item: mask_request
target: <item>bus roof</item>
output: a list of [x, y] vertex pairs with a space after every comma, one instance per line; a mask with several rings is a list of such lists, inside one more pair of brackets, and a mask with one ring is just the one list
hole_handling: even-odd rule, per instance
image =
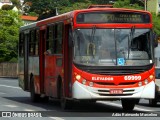
[[36, 27], [37, 22], [33, 22], [35, 23], [31, 23], [31, 24], [20, 27], [20, 31], [22, 31], [32, 28]]
[[149, 13], [151, 12], [142, 10], [133, 9], [119, 8], [93, 8], [91, 9], [85, 9], [79, 10], [75, 10], [75, 12], [81, 12], [94, 11], [110, 11], [117, 12], [115, 11], [129, 12], [139, 12], [151, 14]]
[[114, 12], [118, 11], [125, 12], [136, 12], [150, 14], [151, 16], [150, 12], [142, 10], [131, 9], [121, 8], [91, 8], [93, 9], [88, 9], [76, 10], [69, 12], [59, 15], [55, 16], [42, 20], [36, 22], [29, 25], [24, 26], [20, 28], [20, 31], [31, 28], [38, 26], [42, 26], [46, 24], [50, 24], [54, 22], [55, 23], [61, 21], [68, 20], [66, 19], [74, 18], [74, 16], [81, 12], [88, 12], [103, 11], [109, 11]]

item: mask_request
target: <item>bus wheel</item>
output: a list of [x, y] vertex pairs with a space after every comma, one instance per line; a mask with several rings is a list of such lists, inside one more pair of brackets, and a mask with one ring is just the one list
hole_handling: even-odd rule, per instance
[[132, 99], [123, 99], [121, 100], [122, 104], [123, 110], [128, 111], [129, 111], [133, 110], [136, 103], [136, 100]]
[[62, 110], [66, 110], [71, 108], [71, 104], [69, 103], [72, 101], [67, 100], [64, 95], [63, 88], [62, 84], [60, 90], [60, 102]]
[[38, 102], [40, 99], [40, 95], [35, 93], [35, 86], [34, 88], [35, 84], [34, 86], [34, 81], [33, 77], [32, 77], [30, 85], [30, 93], [31, 101], [34, 102]]
[[47, 96], [43, 97], [41, 99], [42, 102], [47, 103], [49, 102], [49, 97]]
[[149, 99], [149, 105], [153, 107], [157, 105], [157, 103], [156, 99]]
[[135, 99], [135, 103], [138, 104], [139, 104], [140, 99]]

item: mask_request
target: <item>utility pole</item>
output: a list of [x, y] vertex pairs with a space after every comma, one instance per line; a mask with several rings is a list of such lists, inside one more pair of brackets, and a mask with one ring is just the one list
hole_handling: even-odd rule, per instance
[[144, 0], [144, 2], [145, 12], [147, 9], [147, 0]]

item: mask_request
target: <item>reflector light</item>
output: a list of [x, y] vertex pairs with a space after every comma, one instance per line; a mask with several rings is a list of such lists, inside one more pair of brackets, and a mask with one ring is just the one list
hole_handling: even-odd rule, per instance
[[84, 84], [86, 84], [86, 80], [84, 80], [86, 79], [82, 80], [82, 84], [86, 85]]
[[146, 84], [148, 84], [148, 80], [147, 79], [143, 82]]
[[139, 82], [138, 85], [141, 86], [142, 86], [142, 82]]
[[92, 87], [93, 86], [93, 82], [90, 82], [89, 85], [90, 86]]

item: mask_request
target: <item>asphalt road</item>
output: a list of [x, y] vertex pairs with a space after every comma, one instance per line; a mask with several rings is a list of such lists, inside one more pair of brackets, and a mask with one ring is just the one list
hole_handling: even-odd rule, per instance
[[[150, 107], [148, 103], [148, 100], [142, 99], [141, 99], [139, 104], [135, 106], [133, 112], [127, 112], [123, 111], [120, 101], [108, 101], [106, 102], [102, 101], [98, 101], [95, 103], [75, 103], [73, 108], [71, 110], [63, 111], [61, 110], [60, 105], [56, 102], [52, 100], [51, 100], [47, 103], [42, 102], [38, 103], [32, 103], [30, 100], [30, 95], [28, 92], [24, 92], [18, 85], [18, 80], [16, 79], [4, 78], [0, 78], [0, 115], [3, 115], [3, 119], [1, 116], [0, 119], [5, 120], [18, 120], [24, 118], [22, 119], [37, 120], [76, 120], [82, 120], [80, 119], [87, 120], [94, 120], [92, 119], [98, 120], [96, 119], [102, 120], [111, 119], [115, 120], [126, 119], [140, 119], [147, 120], [145, 119], [154, 120], [158, 120], [160, 117], [160, 102], [158, 103], [156, 107]], [[8, 117], [11, 115], [13, 117]], [[30, 117], [31, 118], [26, 118], [26, 117]], [[35, 118], [35, 116], [37, 117], [39, 118]]]

